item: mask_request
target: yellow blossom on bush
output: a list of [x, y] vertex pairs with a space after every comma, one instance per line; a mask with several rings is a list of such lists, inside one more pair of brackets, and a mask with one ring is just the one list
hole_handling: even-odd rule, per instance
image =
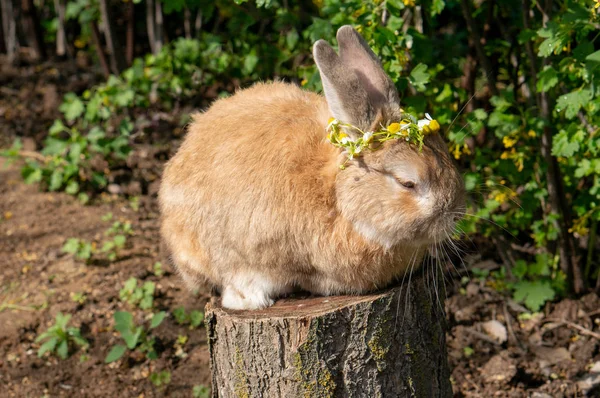
[[503, 139], [503, 143], [506, 148], [510, 148], [512, 147], [517, 143], [518, 139], [514, 137], [506, 136]]
[[415, 5], [416, 5], [414, 0], [403, 0], [404, 5], [407, 7], [415, 7]]
[[528, 133], [527, 133], [529, 137], [534, 138], [538, 135], [537, 134], [534, 130], [529, 130]]

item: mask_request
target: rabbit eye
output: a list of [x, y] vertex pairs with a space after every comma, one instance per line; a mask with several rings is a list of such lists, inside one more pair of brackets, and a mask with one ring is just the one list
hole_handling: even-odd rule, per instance
[[415, 183], [412, 181], [399, 181], [401, 185], [405, 187], [405, 188], [412, 189], [415, 187]]

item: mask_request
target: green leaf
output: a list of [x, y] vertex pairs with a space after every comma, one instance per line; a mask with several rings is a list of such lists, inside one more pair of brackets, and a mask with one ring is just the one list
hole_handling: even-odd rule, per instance
[[417, 90], [421, 91], [425, 90], [425, 84], [429, 83], [430, 75], [427, 71], [427, 65], [421, 64], [417, 64], [412, 70], [408, 78], [411, 83]]
[[154, 314], [151, 321], [150, 328], [151, 329], [153, 329], [159, 326], [163, 321], [167, 315], [167, 313], [163, 311], [161, 311], [161, 312]]
[[71, 238], [67, 240], [67, 241], [63, 246], [61, 250], [63, 252], [73, 254], [77, 253], [77, 252], [79, 248], [79, 239], [75, 238]]
[[66, 130], [66, 127], [60, 119], [56, 119], [48, 131], [50, 136], [54, 136]]
[[538, 92], [546, 92], [553, 87], [558, 83], [558, 75], [556, 70], [551, 66], [547, 66], [538, 74], [537, 89]]
[[526, 261], [522, 260], [517, 260], [515, 263], [514, 267], [512, 269], [512, 273], [517, 279], [521, 279], [525, 277], [528, 268], [527, 265]]
[[259, 61], [259, 59], [257, 55], [256, 56], [256, 51], [257, 50], [253, 49], [245, 56], [244, 61], [243, 72], [247, 75], [251, 74], [254, 70]]
[[116, 361], [122, 357], [126, 351], [127, 347], [123, 345], [117, 345], [113, 346], [109, 353], [106, 357], [105, 359], [105, 363], [110, 363]]
[[514, 299], [519, 302], [523, 302], [530, 310], [536, 312], [548, 301], [549, 301], [555, 298], [555, 292], [548, 281], [537, 281], [533, 282], [525, 281], [515, 283], [515, 290], [513, 296]]
[[561, 110], [566, 110], [565, 115], [568, 119], [574, 118], [582, 107], [588, 103], [591, 98], [592, 94], [590, 90], [584, 89], [579, 89], [567, 94], [560, 96], [557, 101], [556, 108], [557, 113], [563, 111]]
[[113, 239], [114, 245], [118, 248], [123, 248], [126, 242], [126, 237], [123, 235], [115, 235]]
[[115, 322], [115, 329], [122, 333], [124, 329], [125, 330], [130, 330], [134, 324], [133, 321], [133, 315], [126, 311], [116, 311], [113, 317]]
[[580, 147], [579, 141], [574, 137], [576, 139], [572, 139], [567, 131], [561, 130], [554, 138], [552, 148], [552, 153], [554, 156], [569, 157], [573, 156], [577, 152], [579, 151]]
[[38, 357], [42, 357], [46, 352], [53, 352], [59, 340], [55, 337], [53, 337], [48, 340], [41, 346], [40, 347], [37, 353]]
[[589, 62], [600, 64], [600, 50], [597, 51], [587, 56], [586, 59]]
[[83, 103], [76, 94], [72, 93], [67, 93], [64, 98], [64, 101], [58, 109], [64, 114], [67, 121], [71, 122], [83, 114], [85, 108]]
[[62, 186], [63, 178], [63, 174], [61, 170], [59, 169], [55, 169], [52, 173], [50, 179], [49, 187], [47, 188], [51, 191], [55, 191], [58, 190]]
[[56, 350], [57, 355], [62, 359], [66, 359], [68, 356], [68, 340], [64, 339], [66, 340], [61, 341]]
[[74, 181], [69, 181], [65, 189], [65, 192], [69, 194], [74, 195], [79, 192], [79, 186], [78, 182]]
[[204, 319], [204, 313], [200, 311], [194, 310], [190, 313], [189, 319], [190, 317], [190, 326], [195, 328], [201, 325]]
[[37, 169], [30, 170], [32, 171], [27, 170], [27, 174], [24, 177], [24, 181], [26, 184], [30, 184], [34, 183], [39, 182], [42, 180], [42, 170], [38, 168]]

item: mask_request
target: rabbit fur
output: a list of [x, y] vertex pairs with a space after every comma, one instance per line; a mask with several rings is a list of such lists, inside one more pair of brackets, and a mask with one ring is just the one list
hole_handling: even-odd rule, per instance
[[464, 184], [439, 134], [427, 135], [422, 150], [402, 140], [391, 140], [351, 161], [341, 170], [345, 155], [326, 140], [326, 127], [331, 116], [368, 131], [400, 121], [400, 100], [393, 83], [383, 70], [380, 62], [361, 36], [349, 25], [338, 30], [339, 55], [323, 39], [314, 44], [313, 54], [321, 75], [325, 97], [282, 82], [259, 83], [228, 98], [217, 100], [206, 112], [195, 114], [181, 147], [165, 167], [159, 194], [162, 217], [161, 233], [179, 273], [191, 288], [207, 281], [220, 289], [224, 308], [255, 309], [271, 306], [276, 298], [298, 288], [322, 295], [365, 293], [383, 287], [403, 275], [411, 267], [418, 267], [425, 252], [434, 241], [441, 242], [453, 231], [457, 214], [464, 206]]

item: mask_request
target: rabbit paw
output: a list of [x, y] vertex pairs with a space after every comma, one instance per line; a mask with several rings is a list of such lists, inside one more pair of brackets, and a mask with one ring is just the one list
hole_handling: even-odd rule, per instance
[[237, 274], [223, 290], [222, 299], [222, 305], [226, 308], [240, 310], [244, 309], [248, 310], [265, 308], [274, 304], [273, 297], [280, 293], [279, 289], [267, 279], [256, 275]]

